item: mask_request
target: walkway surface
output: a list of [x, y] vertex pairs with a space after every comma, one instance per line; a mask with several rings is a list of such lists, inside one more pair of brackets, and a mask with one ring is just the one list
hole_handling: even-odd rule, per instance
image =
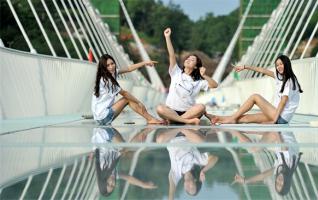
[[[169, 194], [169, 174], [177, 186], [174, 195], [175, 199], [212, 199], [242, 199], [279, 199], [280, 196], [275, 188], [275, 173], [267, 174], [258, 182], [251, 182], [247, 184], [233, 183], [235, 175], [239, 174], [247, 180], [270, 169], [277, 169], [280, 154], [283, 153], [286, 159], [290, 164], [293, 157], [298, 158], [301, 151], [300, 162], [297, 169], [292, 176], [290, 188], [286, 196], [287, 199], [317, 199], [318, 171], [318, 127], [311, 126], [318, 118], [314, 116], [296, 115], [290, 125], [228, 124], [229, 125], [211, 126], [205, 119], [200, 126], [178, 125], [146, 125], [142, 118], [130, 112], [126, 112], [113, 122], [112, 126], [106, 127], [98, 127], [93, 120], [82, 119], [79, 115], [14, 120], [8, 121], [1, 121], [0, 143], [1, 147], [0, 156], [1, 169], [0, 184], [0, 199], [35, 198], [41, 197], [45, 199], [51, 198], [56, 199], [66, 198], [77, 199], [97, 198], [101, 195], [98, 184], [102, 175], [96, 170], [98, 166], [113, 166], [115, 178], [114, 191], [110, 194], [109, 199], [167, 199]], [[189, 170], [194, 164], [203, 167], [210, 162], [214, 162], [205, 173], [205, 179], [196, 196], [192, 198], [189, 194], [201, 186], [184, 186], [184, 174], [179, 176], [177, 172]], [[229, 114], [230, 111], [213, 112], [221, 115]], [[200, 175], [195, 179], [200, 180]]]

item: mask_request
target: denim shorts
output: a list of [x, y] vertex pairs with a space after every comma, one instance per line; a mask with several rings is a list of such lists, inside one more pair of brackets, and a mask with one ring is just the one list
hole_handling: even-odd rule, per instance
[[97, 120], [98, 124], [102, 126], [109, 125], [110, 125], [114, 118], [114, 112], [112, 108], [107, 108], [109, 111], [105, 118], [101, 120]]
[[280, 116], [279, 117], [276, 122], [276, 124], [288, 124], [288, 121], [287, 121]]

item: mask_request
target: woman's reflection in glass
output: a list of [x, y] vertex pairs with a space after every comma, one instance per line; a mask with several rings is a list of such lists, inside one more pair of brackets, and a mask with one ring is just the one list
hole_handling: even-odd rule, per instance
[[[263, 180], [267, 177], [273, 176], [275, 184], [275, 191], [282, 196], [287, 194], [290, 190], [292, 182], [292, 178], [295, 171], [299, 163], [302, 153], [299, 152], [299, 148], [294, 144], [297, 144], [296, 138], [292, 132], [269, 132], [265, 133], [258, 133], [262, 135], [262, 136], [259, 142], [264, 143], [280, 143], [289, 144], [288, 146], [278, 147], [274, 148], [275, 156], [276, 159], [273, 167], [255, 176], [247, 178], [236, 174], [234, 182], [244, 184], [255, 183]], [[240, 142], [253, 142], [247, 135], [240, 132], [232, 131], [230, 132], [238, 138]], [[253, 152], [262, 150], [260, 148], [254, 147], [252, 150]]]
[[[167, 149], [168, 150], [171, 163], [171, 167], [168, 178], [169, 180], [169, 199], [173, 199], [177, 185], [182, 178], [184, 182], [184, 189], [186, 193], [192, 196], [197, 195], [201, 188], [202, 184], [205, 180], [205, 173], [215, 165], [218, 160], [218, 157], [210, 154], [208, 152], [202, 153], [195, 147], [186, 144], [193, 143], [201, 143], [205, 141], [204, 136], [199, 133], [195, 130], [189, 129], [171, 129], [166, 132], [157, 135], [156, 140], [157, 143], [171, 143], [175, 145], [171, 146], [168, 146]], [[185, 144], [183, 148], [181, 144]]]
[[[122, 148], [112, 147], [108, 147], [104, 144], [111, 143], [116, 143], [125, 142], [122, 136], [116, 129], [108, 127], [100, 127], [98, 128], [94, 128], [94, 132], [91, 141], [95, 144], [99, 144], [99, 147], [94, 147], [94, 153], [91, 154], [91, 158], [95, 154], [95, 158], [97, 180], [98, 186], [100, 193], [104, 196], [110, 196], [114, 190], [116, 186], [117, 179], [122, 179], [133, 185], [135, 185], [145, 189], [154, 189], [158, 187], [152, 182], [145, 182], [138, 179], [132, 176], [123, 174], [117, 172], [117, 166], [121, 157], [125, 154], [128, 150]], [[142, 134], [142, 135], [151, 130], [145, 129], [135, 136], [132, 140], [135, 140], [139, 138], [138, 135]]]

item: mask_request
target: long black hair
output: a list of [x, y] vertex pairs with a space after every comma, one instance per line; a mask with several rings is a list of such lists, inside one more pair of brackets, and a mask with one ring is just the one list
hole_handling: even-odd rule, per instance
[[196, 196], [199, 192], [201, 190], [202, 184], [201, 180], [200, 179], [200, 174], [202, 167], [198, 165], [195, 164], [192, 168], [190, 172], [192, 174], [196, 187], [196, 192], [193, 194], [191, 194], [187, 191], [188, 194], [192, 196]]
[[283, 163], [278, 166], [276, 170], [275, 180], [280, 175], [282, 175], [284, 180], [283, 181], [283, 185], [280, 191], [277, 190], [276, 181], [275, 182], [275, 188], [278, 194], [282, 195], [282, 196], [287, 194], [290, 190], [291, 186], [293, 173], [294, 173], [299, 163], [302, 153], [300, 153], [298, 154], [298, 158], [296, 158], [296, 155], [293, 155], [292, 160], [292, 165], [290, 168], [287, 164], [283, 153], [280, 153]]
[[116, 179], [117, 174], [116, 169], [116, 165], [117, 165], [120, 158], [119, 154], [116, 152], [111, 152], [108, 154], [103, 156], [107, 156], [108, 157], [104, 158], [106, 162], [104, 164], [101, 168], [100, 163], [100, 150], [97, 148], [95, 151], [95, 155], [96, 161], [95, 159], [96, 169], [97, 181], [99, 190], [102, 195], [105, 196], [105, 197], [110, 195], [113, 191], [107, 191], [107, 179], [113, 174], [115, 174], [115, 181]]
[[[290, 79], [292, 80], [293, 85], [292, 89], [295, 90], [296, 90], [296, 83], [298, 86], [300, 94], [301, 93], [303, 93], [303, 90], [302, 90], [300, 85], [295, 74], [294, 73], [291, 66], [291, 62], [289, 58], [288, 57], [284, 55], [281, 55], [276, 58], [275, 63], [276, 63], [279, 58], [282, 62], [284, 66], [284, 72], [283, 72], [281, 81], [283, 81], [283, 83], [281, 88], [280, 93], [283, 93], [286, 82]], [[279, 73], [276, 67], [276, 76], [279, 77]]]
[[[119, 84], [116, 79], [117, 74], [117, 70], [114, 78], [111, 73], [107, 70], [107, 60], [110, 59], [116, 64], [114, 58], [108, 54], [105, 54], [101, 56], [99, 60], [98, 65], [96, 76], [94, 91], [94, 95], [97, 97], [99, 97], [100, 93], [99, 94], [100, 88], [100, 83], [101, 77], [105, 83], [105, 87], [106, 87], [113, 92], [114, 91], [116, 90], [116, 87], [119, 87]], [[109, 81], [110, 82], [112, 83], [112, 86], [110, 87]]]
[[[192, 54], [188, 55], [185, 59], [185, 60], [191, 56], [197, 57], [196, 58], [196, 69], [193, 70], [190, 75], [193, 79], [195, 81], [202, 80], [203, 78], [200, 73], [200, 69], [202, 66], [202, 61], [199, 57], [199, 56], [195, 54]], [[183, 65], [182, 72], [184, 72], [184, 67]]]

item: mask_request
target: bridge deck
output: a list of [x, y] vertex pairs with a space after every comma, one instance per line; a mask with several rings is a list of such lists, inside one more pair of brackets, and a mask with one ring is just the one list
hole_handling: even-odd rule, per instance
[[[274, 188], [274, 180], [272, 175], [263, 182], [244, 185], [237, 184], [231, 185], [236, 173], [246, 177], [250, 177], [275, 166], [275, 153], [288, 149], [292, 152], [302, 152], [301, 162], [294, 178], [291, 189], [288, 195], [294, 199], [305, 198], [312, 199], [317, 198], [318, 170], [318, 127], [311, 126], [310, 122], [318, 121], [316, 116], [296, 115], [290, 125], [229, 124], [228, 125], [212, 126], [205, 119], [200, 126], [180, 125], [146, 125], [142, 118], [128, 112], [121, 115], [113, 123], [112, 127], [98, 127], [93, 120], [87, 120], [75, 115], [71, 116], [40, 118], [14, 120], [1, 122], [1, 132], [0, 139], [1, 149], [0, 154], [1, 162], [0, 195], [1, 199], [18, 198], [22, 195], [26, 198], [37, 198], [44, 189], [44, 198], [51, 198], [60, 175], [62, 177], [54, 198], [61, 198], [63, 194], [72, 198], [76, 197], [73, 191], [78, 191], [82, 197], [97, 198], [99, 194], [96, 182], [97, 178], [95, 168], [96, 154], [92, 153], [96, 147], [100, 149], [116, 149], [121, 153], [120, 160], [116, 167], [119, 173], [129, 175], [145, 181], [153, 182], [157, 188], [149, 190], [131, 184], [119, 178], [115, 190], [110, 197], [117, 199], [166, 199], [168, 194], [168, 175], [173, 154], [167, 152], [167, 148], [192, 149], [201, 152], [207, 152], [218, 159], [217, 163], [206, 174], [206, 179], [197, 197], [199, 199], [208, 199], [212, 194], [217, 198], [236, 199], [240, 198], [249, 199], [255, 199], [260, 193], [263, 197], [274, 198], [279, 197]], [[175, 199], [186, 199], [190, 198], [180, 182], [176, 192]], [[110, 138], [101, 143], [96, 140], [96, 135], [103, 135]], [[78, 181], [72, 173], [73, 167], [76, 175], [80, 177]], [[72, 179], [69, 188], [66, 187], [68, 179]], [[216, 114], [228, 114], [230, 111], [223, 111]], [[175, 142], [182, 138], [182, 142]]]

